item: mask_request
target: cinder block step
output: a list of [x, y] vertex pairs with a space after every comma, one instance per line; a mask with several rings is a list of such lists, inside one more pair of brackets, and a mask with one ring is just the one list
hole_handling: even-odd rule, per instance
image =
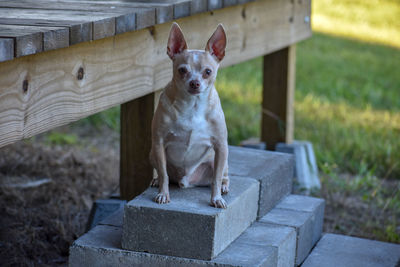
[[125, 210], [123, 227], [122, 248], [134, 251], [196, 259], [210, 260], [216, 256], [222, 251], [245, 230], [249, 227], [256, 218], [259, 192], [259, 182], [253, 179], [238, 178], [231, 175], [230, 193], [223, 198], [227, 201], [227, 209], [219, 209], [209, 206], [211, 189], [207, 187], [198, 187], [183, 189], [170, 186], [171, 203], [161, 205], [154, 202], [158, 189], [150, 188], [130, 202], [125, 206]]
[[311, 197], [296, 195], [290, 195], [282, 200], [276, 207], [259, 220], [259, 222], [274, 225], [286, 226], [294, 228], [296, 230], [297, 238], [296, 253], [295, 264], [300, 265], [305, 259], [313, 247], [319, 239], [321, 235], [323, 223], [325, 200]]
[[126, 201], [125, 200], [115, 199], [99, 199], [94, 202], [94, 203], [91, 210], [88, 221], [87, 226], [87, 231], [91, 229], [97, 225], [100, 221], [106, 218], [107, 218], [116, 211], [125, 205]]
[[98, 267], [113, 266], [139, 266], [154, 267], [163, 266], [186, 267], [199, 266], [228, 267], [232, 266], [254, 267], [261, 266], [265, 267], [288, 266], [293, 266], [295, 253], [296, 238], [296, 234], [293, 228], [255, 223], [251, 226], [238, 238], [220, 254], [211, 261], [183, 258], [125, 250], [121, 248], [122, 224], [123, 211], [121, 210], [108, 219], [103, 221], [97, 226], [74, 242], [70, 249], [69, 267], [79, 267], [94, 266]]
[[302, 267], [373, 267], [396, 267], [400, 266], [400, 245], [365, 239], [335, 234], [324, 234], [321, 239], [302, 265]]
[[246, 148], [230, 146], [229, 151], [228, 163], [229, 169], [229, 174], [240, 177], [251, 178], [258, 180], [260, 183], [260, 198], [257, 216], [259, 219], [272, 209], [283, 198], [291, 193], [292, 189], [294, 170], [294, 159], [292, 155], [285, 153], [272, 152], [261, 150]]

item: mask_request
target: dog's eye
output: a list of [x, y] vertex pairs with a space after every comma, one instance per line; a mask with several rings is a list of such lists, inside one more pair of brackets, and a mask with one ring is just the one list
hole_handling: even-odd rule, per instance
[[184, 67], [182, 67], [178, 69], [179, 73], [183, 75], [187, 73], [187, 69]]
[[204, 73], [204, 77], [207, 77], [211, 75], [212, 71], [213, 70], [206, 68], [208, 69], [205, 69]]

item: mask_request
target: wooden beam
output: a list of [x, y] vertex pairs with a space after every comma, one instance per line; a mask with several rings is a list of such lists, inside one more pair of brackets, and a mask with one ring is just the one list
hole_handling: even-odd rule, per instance
[[263, 90], [262, 113], [261, 140], [267, 143], [267, 150], [275, 150], [275, 145], [279, 142], [284, 142], [289, 143], [293, 141], [294, 121], [294, 114], [293, 110], [294, 100], [295, 78], [295, 67], [296, 51], [295, 44], [277, 51], [271, 54], [264, 56], [263, 75]]
[[[164, 87], [171, 79], [171, 62], [166, 53], [166, 44], [170, 28], [170, 23], [164, 23], [149, 29], [144, 29], [90, 42], [81, 43], [70, 47], [22, 57], [10, 61], [0, 62], [0, 147], [68, 123], [153, 92]], [[223, 23], [226, 29], [228, 40], [226, 56], [222, 62], [222, 67], [234, 64], [281, 49], [306, 38], [312, 34], [308, 23], [288, 19], [293, 15], [293, 7], [298, 1], [267, 0], [269, 1], [258, 1], [195, 15], [178, 20], [191, 49], [204, 49], [206, 41], [215, 29], [218, 23]], [[297, 15], [309, 14], [310, 9], [305, 9]]]
[[120, 189], [121, 199], [130, 200], [144, 191], [149, 185], [153, 177], [153, 169], [149, 161], [149, 155], [151, 147], [151, 123], [154, 111], [154, 107], [155, 97], [153, 93], [128, 102], [121, 105], [121, 128], [120, 151]]

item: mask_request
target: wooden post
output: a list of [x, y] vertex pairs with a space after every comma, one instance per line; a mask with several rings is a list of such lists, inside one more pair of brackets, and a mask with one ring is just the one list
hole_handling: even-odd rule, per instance
[[144, 191], [149, 185], [153, 176], [153, 169], [149, 161], [149, 155], [151, 147], [151, 123], [154, 111], [155, 94], [151, 93], [142, 97], [123, 104], [121, 106], [121, 129], [120, 152], [120, 189], [121, 199], [130, 200]]
[[267, 143], [267, 150], [274, 150], [277, 143], [282, 142], [290, 143], [293, 141], [294, 123], [294, 114], [293, 110], [294, 102], [295, 77], [296, 49], [295, 44], [264, 56], [263, 77], [263, 90], [262, 113], [261, 140]]

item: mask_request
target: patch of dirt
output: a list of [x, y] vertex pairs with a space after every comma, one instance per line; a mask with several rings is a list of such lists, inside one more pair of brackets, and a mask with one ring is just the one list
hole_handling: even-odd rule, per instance
[[52, 266], [67, 265], [69, 247], [75, 239], [84, 233], [88, 217], [93, 201], [99, 198], [106, 198], [118, 188], [118, 170], [119, 164], [118, 147], [111, 149], [99, 149], [89, 146], [85, 148], [77, 146], [55, 146], [51, 147], [38, 142], [29, 142], [23, 141], [0, 148], [0, 266]]
[[[389, 180], [381, 179], [379, 184], [376, 189], [365, 192], [353, 190], [341, 190], [328, 182], [324, 177], [325, 183], [322, 184], [322, 189], [317, 196], [324, 198], [326, 202], [324, 224], [323, 232], [327, 232], [347, 235], [387, 242], [400, 243], [400, 190], [400, 180]], [[345, 184], [356, 177], [349, 175], [341, 175], [340, 178]], [[377, 191], [385, 194], [376, 194]]]

